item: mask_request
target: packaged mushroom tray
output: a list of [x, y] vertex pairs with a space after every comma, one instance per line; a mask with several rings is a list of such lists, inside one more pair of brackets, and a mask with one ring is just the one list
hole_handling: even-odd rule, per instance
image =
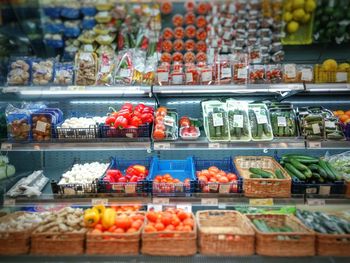
[[57, 126], [55, 130], [55, 138], [59, 140], [67, 140], [71, 141], [78, 140], [78, 141], [82, 140], [86, 140], [98, 138], [98, 125], [105, 122], [106, 117], [100, 117], [94, 116], [96, 117], [74, 117], [66, 119], [65, 121]]
[[66, 195], [70, 195], [86, 193], [93, 193], [97, 191], [96, 180], [104, 174], [107, 169], [109, 164], [107, 163], [92, 162], [88, 163], [81, 164], [77, 163], [72, 166], [71, 169], [62, 174], [61, 178], [57, 185], [57, 188], [52, 189], [54, 193], [58, 193]]

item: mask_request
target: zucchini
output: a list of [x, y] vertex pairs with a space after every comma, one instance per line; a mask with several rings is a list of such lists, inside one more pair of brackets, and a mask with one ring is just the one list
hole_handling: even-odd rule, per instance
[[249, 168], [249, 170], [251, 173], [260, 175], [263, 178], [272, 178], [275, 176], [271, 173], [263, 170], [264, 169], [256, 168]]
[[332, 181], [334, 181], [336, 179], [331, 170], [330, 171], [326, 163], [323, 159], [320, 159], [319, 162], [320, 167], [327, 173], [327, 178]]
[[340, 181], [342, 177], [341, 176], [327, 160], [326, 162], [325, 162], [328, 168], [332, 173], [335, 178], [335, 180], [339, 181], [339, 179]]
[[307, 171], [308, 169], [308, 167], [302, 164], [297, 160], [293, 158], [291, 158], [290, 161], [291, 164], [297, 169], [301, 171]]
[[279, 179], [284, 179], [284, 176], [281, 170], [282, 169], [276, 169], [275, 172], [276, 177]]
[[302, 173], [292, 165], [290, 163], [286, 163], [285, 166], [288, 171], [289, 171], [299, 179], [301, 180], [305, 180], [306, 178], [304, 174]]
[[294, 157], [298, 159], [311, 160], [315, 160], [319, 161], [318, 160], [317, 158], [306, 155], [300, 154], [286, 154], [282, 156], [285, 157]]
[[256, 174], [252, 173], [251, 175], [250, 173], [250, 178], [263, 178], [258, 174]]

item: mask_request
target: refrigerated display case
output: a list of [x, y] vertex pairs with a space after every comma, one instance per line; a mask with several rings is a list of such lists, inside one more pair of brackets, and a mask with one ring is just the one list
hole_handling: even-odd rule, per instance
[[[74, 1], [68, 4], [63, 1], [11, 1], [1, 9], [3, 21], [0, 30], [8, 44], [0, 56], [6, 58], [1, 71], [0, 120], [1, 156], [0, 160], [1, 212], [54, 212], [57, 221], [67, 221], [70, 213], [80, 216], [79, 229], [58, 225], [56, 231], [38, 231], [38, 225], [22, 234], [21, 238], [5, 228], [0, 230], [0, 239], [7, 244], [0, 252], [0, 259], [7, 262], [26, 261], [45, 261], [163, 262], [286, 261], [345, 262], [349, 260], [349, 182], [346, 152], [350, 149], [349, 134], [350, 86], [349, 47], [347, 43], [325, 45], [295, 46], [280, 45], [284, 24], [278, 19], [287, 8], [282, 1], [159, 1]], [[114, 208], [115, 214], [140, 212], [149, 221], [132, 233], [122, 233], [86, 228], [82, 219], [87, 212], [90, 219], [97, 215], [87, 209], [103, 206]], [[191, 212], [192, 226], [185, 232], [170, 228], [167, 233], [144, 213], [152, 211], [158, 212], [170, 208]], [[304, 216], [312, 219], [327, 230], [325, 218], [341, 226], [336, 239], [308, 221]], [[215, 225], [238, 228], [252, 234], [249, 238], [231, 229], [215, 235]], [[307, 26], [310, 30], [306, 43], [310, 40], [313, 21], [319, 16], [317, 8]], [[14, 214], [0, 218], [1, 228]], [[327, 250], [319, 245], [322, 240], [330, 245]], [[256, 241], [249, 250], [253, 235]], [[289, 249], [281, 249], [284, 241]], [[80, 30], [91, 30], [81, 35]]]

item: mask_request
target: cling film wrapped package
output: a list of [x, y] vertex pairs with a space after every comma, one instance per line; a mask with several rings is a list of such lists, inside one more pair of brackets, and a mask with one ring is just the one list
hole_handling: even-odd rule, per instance
[[302, 135], [308, 140], [320, 140], [324, 139], [324, 118], [327, 117], [331, 117], [332, 113], [324, 110], [323, 108], [319, 107], [309, 107], [303, 108], [303, 107], [298, 109], [298, 114], [301, 132]]
[[205, 131], [209, 141], [229, 141], [230, 138], [228, 117], [226, 104], [222, 102], [218, 101], [206, 101], [202, 103], [203, 118]]
[[271, 126], [268, 110], [265, 104], [249, 104], [248, 108], [249, 110], [249, 117], [251, 129], [251, 134], [253, 142], [254, 141], [269, 141], [273, 139], [272, 127]]
[[7, 78], [7, 83], [9, 86], [18, 85], [29, 85], [31, 78], [32, 59], [28, 57], [20, 57], [16, 58], [11, 58], [11, 63], [10, 61]]
[[344, 140], [345, 138], [342, 128], [339, 122], [338, 118], [334, 117], [327, 117], [324, 119], [325, 135], [325, 139], [330, 140]]
[[76, 55], [75, 60], [75, 64], [77, 68], [76, 71], [76, 77], [75, 81], [76, 85], [82, 85], [84, 86], [95, 85], [96, 81], [97, 73], [97, 57], [95, 53], [83, 52], [78, 52]]
[[132, 84], [132, 79], [134, 67], [133, 64], [132, 55], [130, 51], [125, 51], [127, 52], [119, 52], [117, 59], [115, 74], [114, 78], [115, 82], [115, 84], [125, 84], [129, 85]]
[[99, 85], [113, 85], [113, 81], [114, 63], [114, 55], [115, 54], [106, 52], [101, 54], [100, 53], [99, 60], [98, 71], [96, 84]]
[[244, 101], [238, 101], [229, 99], [226, 102], [228, 113], [229, 128], [230, 136], [230, 140], [233, 141], [249, 141], [251, 140], [251, 136], [250, 125], [248, 115], [248, 103]]
[[296, 137], [298, 136], [296, 120], [296, 115], [294, 110], [291, 104], [287, 103], [273, 103], [268, 106], [270, 113], [270, 119], [274, 137]]

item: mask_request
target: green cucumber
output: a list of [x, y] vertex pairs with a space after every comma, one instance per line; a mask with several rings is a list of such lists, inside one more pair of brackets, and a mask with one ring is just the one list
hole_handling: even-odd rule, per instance
[[312, 173], [312, 178], [319, 180], [321, 177], [319, 173], [315, 172]]
[[276, 169], [275, 172], [276, 177], [279, 179], [284, 179], [284, 176], [281, 170], [282, 169]]
[[297, 160], [293, 158], [290, 158], [290, 163], [297, 169], [301, 171], [307, 171], [308, 169], [308, 167], [302, 164]]
[[334, 181], [336, 179], [332, 172], [328, 167], [326, 163], [323, 159], [320, 159], [319, 162], [320, 167], [325, 170], [325, 171], [327, 174], [327, 178], [332, 181]]
[[327, 161], [325, 162], [328, 168], [332, 173], [335, 178], [335, 180], [339, 180], [338, 181], [342, 179], [341, 175], [337, 172], [331, 164]]
[[311, 160], [315, 160], [319, 161], [318, 160], [317, 158], [306, 155], [300, 154], [286, 154], [282, 156], [285, 157], [294, 157], [298, 159]]
[[251, 175], [250, 173], [250, 178], [263, 178], [258, 174], [256, 174], [252, 173]]
[[257, 174], [264, 178], [273, 178], [274, 176], [273, 174], [262, 169], [258, 168], [249, 168], [249, 171], [254, 174]]
[[285, 166], [288, 170], [292, 172], [297, 178], [301, 180], [305, 180], [306, 178], [304, 174], [302, 173], [292, 165], [290, 163], [286, 163]]

